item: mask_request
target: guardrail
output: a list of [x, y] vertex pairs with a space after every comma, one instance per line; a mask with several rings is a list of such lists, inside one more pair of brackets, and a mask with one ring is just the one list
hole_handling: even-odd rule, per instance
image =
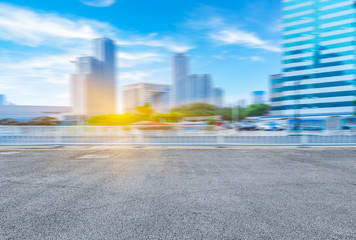
[[356, 146], [356, 134], [352, 132], [320, 132], [316, 133], [308, 132], [299, 133], [285, 131], [279, 132], [239, 132], [231, 130], [211, 131], [203, 129], [198, 130], [186, 129], [181, 129], [176, 131], [158, 130], [140, 130], [135, 128], [119, 127], [67, 126], [0, 126], [0, 145], [6, 146], [13, 145], [114, 145], [133, 146], [137, 147], [150, 146], [206, 146], [221, 147], [244, 146], [297, 146], [301, 147], [312, 146]]

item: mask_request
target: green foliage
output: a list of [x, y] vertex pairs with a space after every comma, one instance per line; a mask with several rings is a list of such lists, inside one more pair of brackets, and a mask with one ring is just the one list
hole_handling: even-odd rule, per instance
[[216, 120], [214, 119], [208, 119], [207, 122], [209, 125], [215, 125], [216, 124]]
[[246, 108], [243, 112], [245, 116], [245, 117], [262, 116], [268, 114], [269, 110], [269, 106], [265, 104], [253, 104]]
[[184, 113], [180, 112], [170, 112], [172, 113], [157, 114], [152, 117], [152, 120], [155, 121], [160, 121], [158, 122], [164, 121], [170, 123], [180, 122], [186, 115]]
[[[149, 104], [145, 104], [141, 106], [136, 107], [137, 113], [114, 114], [108, 115], [93, 116], [87, 121], [90, 125], [113, 126], [125, 126], [130, 125], [136, 122], [143, 121], [152, 121], [173, 123], [182, 121], [184, 117], [214, 116], [222, 116], [223, 120], [232, 121], [232, 107], [226, 107], [222, 108], [210, 104], [202, 103], [196, 103], [189, 105], [185, 105], [178, 107], [172, 109], [170, 113], [155, 113]], [[257, 116], [261, 116], [267, 114], [270, 106], [263, 104], [258, 104], [256, 105], [252, 105], [247, 108], [238, 107], [238, 111], [239, 115], [239, 121], [247, 117]], [[214, 125], [216, 121], [214, 120], [208, 120], [208, 124]]]
[[223, 120], [232, 121], [232, 116], [239, 116], [239, 120], [242, 120], [247, 117], [262, 116], [268, 114], [269, 106], [265, 104], [254, 104], [249, 106], [248, 108], [238, 107], [238, 109], [234, 109], [230, 107], [226, 107], [220, 108], [220, 107], [204, 103], [195, 103], [197, 104], [185, 105], [172, 109], [172, 111], [181, 113], [188, 117], [205, 116], [212, 116], [217, 115], [221, 116]]
[[171, 112], [177, 112], [182, 113], [186, 116], [188, 117], [207, 116], [211, 116], [216, 115], [220, 108], [216, 106], [210, 104], [202, 103], [195, 103], [193, 104], [180, 106], [172, 109]]
[[218, 109], [216, 116], [217, 115], [222, 116], [222, 119], [228, 121], [232, 121], [232, 108], [230, 107], [226, 107]]

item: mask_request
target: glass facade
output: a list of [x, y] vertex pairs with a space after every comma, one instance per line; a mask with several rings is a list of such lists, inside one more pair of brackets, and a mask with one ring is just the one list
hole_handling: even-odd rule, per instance
[[116, 55], [115, 44], [113, 40], [105, 38], [94, 39], [94, 48], [95, 56], [81, 57], [77, 58], [76, 64], [77, 68], [77, 73], [72, 75], [71, 78], [72, 101], [73, 111], [76, 115], [90, 116], [94, 115], [111, 114], [116, 113]]
[[189, 72], [189, 59], [187, 55], [183, 54], [177, 54], [172, 57], [172, 61], [173, 83], [173, 106], [177, 106], [185, 104], [187, 97], [187, 90], [186, 92], [187, 86], [187, 79]]
[[224, 96], [225, 94], [223, 89], [219, 87], [214, 87], [213, 90], [213, 104], [217, 106], [222, 107], [224, 106]]
[[355, 82], [356, 34], [356, 8], [355, 1], [347, 0], [283, 0], [283, 77], [271, 79], [272, 93], [271, 92], [272, 114], [276, 116], [292, 116], [296, 114], [298, 108], [298, 114], [352, 114], [354, 110], [354, 102], [356, 94]]
[[186, 85], [187, 87], [186, 91], [187, 93], [187, 97], [185, 100], [185, 104], [198, 103], [203, 103], [214, 104], [213, 91], [213, 86], [211, 76], [208, 74], [193, 74], [188, 76]]

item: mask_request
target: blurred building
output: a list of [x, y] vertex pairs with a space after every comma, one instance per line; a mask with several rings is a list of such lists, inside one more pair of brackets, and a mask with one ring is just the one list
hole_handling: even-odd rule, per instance
[[111, 114], [116, 113], [116, 58], [115, 43], [110, 39], [104, 38], [94, 39], [95, 57], [79, 57], [76, 61], [77, 73], [71, 76], [71, 82], [73, 114], [80, 116], [87, 116], [107, 114]]
[[265, 104], [266, 102], [265, 97], [266, 99], [266, 92], [264, 91], [255, 91], [253, 92], [252, 93], [252, 104]]
[[223, 89], [218, 87], [214, 87], [213, 90], [213, 104], [217, 106], [222, 107], [224, 106], [224, 96], [225, 94]]
[[[269, 81], [270, 91], [269, 98], [271, 109], [275, 109], [274, 108], [279, 106], [279, 104], [280, 104], [278, 100], [282, 95], [282, 93], [278, 90], [282, 87], [283, 79], [283, 75], [281, 74], [273, 74], [275, 75], [271, 75]], [[275, 111], [272, 110], [271, 115], [275, 115]]]
[[173, 102], [172, 106], [178, 106], [190, 104], [195, 103], [201, 103], [216, 104], [223, 105], [224, 91], [220, 88], [214, 89], [212, 78], [210, 74], [189, 74], [189, 60], [188, 55], [184, 54], [177, 54], [172, 57], [172, 74], [173, 78], [172, 95]]
[[356, 46], [355, 42], [356, 32], [355, 24], [356, 20], [356, 14], [355, 1], [346, 0], [330, 1], [297, 1], [283, 0], [283, 78], [274, 82], [273, 86], [274, 96], [272, 100], [272, 115], [281, 116], [332, 115], [349, 115], [354, 113], [354, 101], [356, 97], [355, 79], [356, 75]]
[[69, 114], [71, 112], [71, 108], [70, 107], [62, 106], [38, 106], [16, 105], [1, 105], [0, 108], [0, 119], [14, 119], [19, 122], [27, 122], [36, 117], [41, 117], [45, 116], [54, 117], [60, 120], [64, 118], [65, 114]]
[[146, 103], [149, 103], [153, 109], [157, 112], [162, 112], [160, 113], [168, 112], [170, 108], [170, 100], [171, 86], [162, 84], [141, 83], [132, 84], [128, 85], [122, 87], [122, 94], [123, 112], [135, 112], [135, 108], [138, 106], [141, 106]]
[[187, 96], [183, 104], [202, 103], [214, 104], [213, 93], [213, 89], [211, 75], [209, 74], [193, 74], [188, 76], [187, 81], [186, 87], [187, 87], [186, 91]]
[[0, 105], [5, 105], [6, 103], [6, 96], [4, 94], [0, 94]]
[[172, 92], [173, 106], [177, 106], [182, 105], [184, 104], [187, 98], [187, 88], [188, 90], [187, 81], [187, 77], [189, 73], [189, 59], [187, 55], [185, 54], [177, 54], [172, 57], [172, 77], [173, 81]]

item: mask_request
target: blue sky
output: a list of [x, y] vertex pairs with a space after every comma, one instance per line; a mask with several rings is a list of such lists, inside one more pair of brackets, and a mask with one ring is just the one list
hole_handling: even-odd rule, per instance
[[191, 73], [211, 73], [215, 85], [225, 88], [227, 102], [250, 98], [251, 91], [268, 89], [268, 75], [280, 72], [280, 0], [163, 0], [63, 0], [59, 1], [37, 0], [13, 0], [0, 3], [0, 94], [6, 94], [9, 101], [17, 104], [36, 105], [70, 105], [70, 89], [69, 74], [74, 72], [74, 68], [69, 61], [79, 56], [92, 54], [92, 38], [103, 36], [110, 37], [117, 41], [119, 48], [119, 81], [120, 85], [138, 82], [171, 83], [170, 62], [171, 55], [177, 52], [185, 52], [191, 56]]

